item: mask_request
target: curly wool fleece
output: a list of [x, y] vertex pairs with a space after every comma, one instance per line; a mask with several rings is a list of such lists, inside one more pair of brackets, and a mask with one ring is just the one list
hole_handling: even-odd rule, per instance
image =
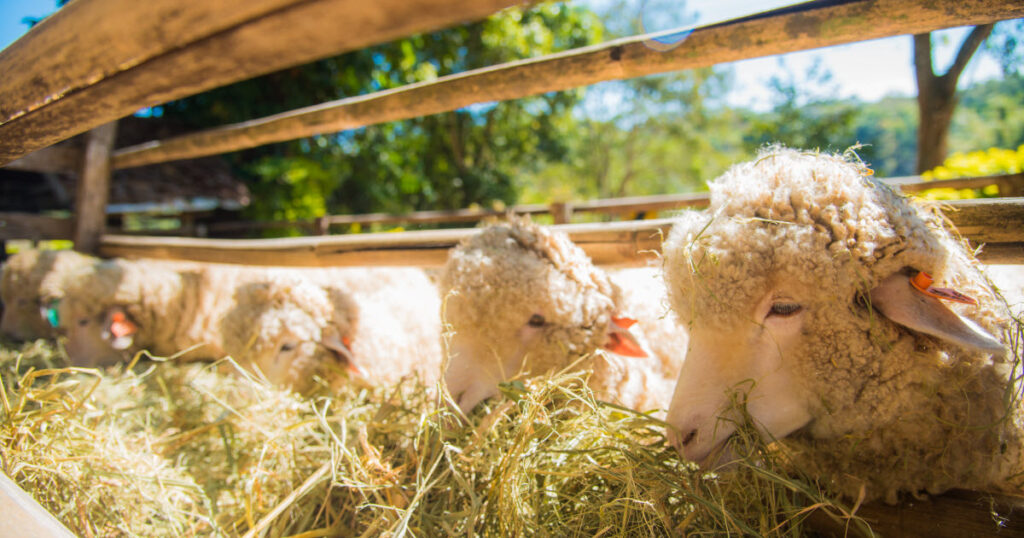
[[873, 178], [866, 167], [836, 156], [769, 147], [757, 160], [735, 166], [710, 184], [711, 206], [705, 213], [692, 213], [679, 220], [664, 246], [664, 265], [672, 306], [686, 325], [708, 327], [735, 325], [772, 287], [785, 280], [818, 293], [808, 306], [800, 347], [783, 361], [792, 361], [794, 370], [811, 402], [812, 422], [786, 440], [798, 455], [797, 464], [813, 473], [830, 487], [854, 499], [863, 489], [868, 499], [882, 497], [893, 503], [901, 492], [940, 492], [953, 487], [978, 487], [1000, 482], [1021, 468], [1022, 417], [1018, 397], [1006, 400], [1020, 391], [1013, 377], [1020, 364], [1005, 357], [976, 352], [902, 327], [875, 312], [866, 302], [867, 293], [889, 275], [910, 269], [931, 273], [938, 284], [958, 289], [978, 300], [978, 306], [957, 304], [949, 307], [1007, 341], [1007, 314], [994, 297], [971, 254], [943, 226], [936, 214], [915, 206]]
[[[542, 314], [546, 321], [544, 332], [528, 350], [526, 370], [536, 374], [559, 370], [583, 355], [601, 347], [605, 341], [605, 331], [619, 298], [619, 291], [609, 280], [606, 274], [592, 265], [588, 257], [564, 235], [554, 234], [524, 219], [485, 228], [451, 251], [441, 279], [440, 289], [446, 299], [445, 316], [458, 335], [471, 336], [495, 350], [517, 349], [520, 345], [514, 329], [522, 326], [535, 314]], [[507, 365], [509, 378], [517, 373], [519, 365]]]

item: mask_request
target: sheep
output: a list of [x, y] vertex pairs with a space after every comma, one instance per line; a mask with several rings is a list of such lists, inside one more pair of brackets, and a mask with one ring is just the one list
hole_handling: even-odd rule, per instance
[[82, 366], [105, 366], [122, 360], [136, 351], [144, 349], [156, 355], [169, 356], [188, 350], [183, 359], [221, 358], [224, 354], [218, 336], [210, 330], [222, 309], [231, 299], [231, 291], [239, 279], [234, 272], [204, 270], [190, 265], [144, 260], [111, 259], [78, 270], [68, 276], [64, 299], [57, 306], [61, 331], [67, 338], [66, 348], [71, 364]]
[[220, 326], [224, 349], [244, 364], [256, 366], [273, 382], [306, 392], [313, 384], [314, 376], [322, 377], [332, 386], [347, 379], [371, 385], [390, 384], [412, 374], [429, 383], [439, 377], [441, 359], [439, 310], [440, 302], [436, 287], [421, 270], [408, 268], [347, 268], [324, 270], [279, 271], [269, 279], [246, 284], [236, 290], [232, 309], [221, 319]]
[[[667, 405], [686, 339], [679, 326], [666, 316], [665, 293], [655, 270], [631, 270], [617, 274], [618, 283], [594, 266], [586, 254], [561, 233], [552, 232], [525, 219], [510, 218], [508, 223], [492, 225], [468, 238], [450, 252], [440, 283], [445, 306], [444, 316], [451, 329], [450, 360], [444, 379], [450, 395], [463, 413], [468, 413], [481, 401], [499, 393], [498, 384], [520, 374], [539, 375], [560, 371], [570, 366], [593, 370], [588, 383], [599, 397], [643, 411], [663, 410]], [[639, 319], [640, 330], [656, 332], [663, 344], [673, 352], [652, 357], [628, 327], [633, 322], [626, 317]]]
[[[775, 147], [766, 149], [756, 160], [735, 166], [710, 184], [711, 202], [707, 212], [689, 212], [678, 219], [663, 246], [663, 268], [672, 307], [690, 332], [690, 342], [668, 413], [669, 437], [685, 458], [710, 466], [729, 458], [724, 444], [746, 412], [766, 440], [779, 440], [799, 454], [800, 465], [841, 495], [896, 502], [900, 494], [939, 493], [953, 487], [1013, 487], [1004, 481], [1022, 468], [1022, 413], [1019, 405], [1021, 362], [1006, 352], [1007, 311], [998, 303], [969, 251], [944, 226], [937, 212], [913, 205], [872, 177], [869, 168], [843, 157]], [[935, 296], [958, 297], [938, 285], [957, 289], [977, 304], [941, 300]]]
[[99, 261], [95, 258], [67, 250], [25, 250], [11, 256], [4, 265], [0, 279], [0, 297], [4, 305], [0, 328], [0, 332], [18, 340], [25, 340], [55, 336], [53, 320], [47, 320], [46, 312], [51, 303], [63, 297], [63, 287], [66, 276], [80, 268], [91, 266]]
[[[440, 305], [436, 287], [421, 270], [400, 268], [291, 269], [119, 259], [106, 261], [76, 273], [59, 310], [72, 364], [97, 367], [119, 361], [142, 349], [161, 356], [178, 355], [185, 359], [217, 359], [229, 354], [244, 366], [262, 371], [270, 382], [300, 391], [308, 391], [317, 375], [335, 384], [344, 370], [370, 384], [390, 383], [412, 373], [427, 381], [438, 378], [440, 366], [440, 322], [437, 315]], [[357, 326], [359, 317], [368, 321]]]

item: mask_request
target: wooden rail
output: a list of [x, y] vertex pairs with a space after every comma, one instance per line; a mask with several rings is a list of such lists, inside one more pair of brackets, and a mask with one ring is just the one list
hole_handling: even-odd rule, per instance
[[44, 240], [57, 239], [71, 239], [73, 234], [73, 224], [71, 219], [42, 216], [35, 214], [2, 212], [0, 216], [0, 241], [15, 239]]
[[[109, 235], [102, 237], [100, 253], [105, 256], [141, 257], [274, 266], [362, 266], [385, 265], [438, 266], [445, 262], [448, 250], [476, 231], [472, 229], [363, 234], [277, 239], [239, 240], [144, 237]], [[963, 236], [975, 243], [988, 244], [979, 257], [992, 263], [1024, 263], [1024, 198], [952, 201], [944, 206], [946, 214]], [[671, 226], [671, 219], [606, 223], [558, 225], [553, 228], [567, 233], [598, 265], [641, 265], [656, 257], [663, 238]]]
[[747, 59], [898, 35], [922, 33], [954, 26], [973, 25], [1024, 16], [1024, 4], [1017, 0], [821, 0], [695, 29], [682, 44], [669, 50], [656, 50], [647, 43], [659, 36], [677, 34], [679, 30], [632, 37], [552, 55], [484, 68], [398, 88], [336, 101], [196, 133], [119, 149], [114, 156], [115, 169], [228, 152], [319, 134], [450, 111], [476, 103], [514, 99], [606, 81], [707, 66]]
[[[351, 224], [408, 224], [450, 222], [476, 222], [510, 213], [522, 215], [534, 215], [550, 213], [553, 206], [538, 204], [514, 206], [505, 210], [475, 210], [423, 211], [404, 214], [387, 214], [333, 215], [310, 220], [292, 221], [224, 222], [210, 224], [207, 229], [214, 234], [295, 227], [320, 234], [329, 233], [329, 226]], [[564, 203], [560, 207], [570, 213], [587, 212], [610, 214], [620, 214], [636, 212], [650, 212], [703, 207], [708, 204], [709, 194], [705, 192], [616, 198]], [[1024, 193], [1024, 173], [943, 180], [925, 181], [919, 176], [884, 178], [884, 182], [905, 192], [918, 192], [938, 188], [978, 188], [998, 184], [1001, 196], [1012, 196]]]
[[4, 472], [0, 471], [0, 521], [3, 521], [3, 532], [4, 536], [51, 538], [74, 538], [75, 535], [8, 477]]
[[227, 0], [92, 0], [88, 2], [73, 2], [0, 54], [0, 72], [5, 76], [0, 102], [6, 104], [0, 116], [0, 165], [29, 153], [147, 107], [248, 78], [339, 53], [486, 16], [517, 1], [513, 0], [302, 0], [256, 0], [241, 3]]
[[[910, 499], [894, 506], [878, 502], [861, 505], [855, 514], [870, 524], [872, 531], [886, 537], [915, 538], [971, 538], [983, 536], [1024, 536], [1024, 498], [1000, 493], [955, 489], [940, 495], [918, 500]], [[816, 535], [839, 538], [867, 536], [858, 532], [857, 527], [833, 520], [820, 511], [815, 511], [807, 522]]]

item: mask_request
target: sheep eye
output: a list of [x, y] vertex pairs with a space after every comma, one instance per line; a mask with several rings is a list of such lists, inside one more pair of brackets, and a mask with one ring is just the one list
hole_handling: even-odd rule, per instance
[[291, 343], [286, 343], [282, 345], [280, 349], [282, 352], [286, 352], [291, 351], [295, 349], [296, 345]]
[[534, 314], [528, 321], [528, 325], [532, 327], [541, 327], [545, 325], [546, 321], [542, 315], [538, 314]]
[[797, 314], [802, 310], [802, 306], [797, 303], [790, 303], [781, 302], [777, 303], [773, 303], [769, 312], [768, 316], [788, 317]]
[[87, 319], [81, 319], [78, 321], [78, 325], [82, 327], [86, 326], [89, 322], [89, 320]]

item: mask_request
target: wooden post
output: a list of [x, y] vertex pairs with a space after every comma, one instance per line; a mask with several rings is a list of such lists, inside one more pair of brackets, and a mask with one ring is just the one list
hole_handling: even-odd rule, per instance
[[93, 255], [98, 249], [100, 236], [104, 233], [106, 221], [105, 211], [109, 197], [111, 169], [111, 155], [116, 134], [116, 122], [112, 122], [91, 130], [87, 138], [85, 153], [76, 196], [74, 241], [76, 250]]
[[49, 512], [40, 505], [5, 474], [0, 471], [0, 521], [3, 521], [3, 535], [8, 536], [26, 536], [56, 538], [71, 538], [75, 536]]
[[314, 220], [313, 233], [315, 235], [329, 235], [330, 221], [327, 216], [320, 216]]
[[558, 201], [560, 202], [553, 202], [550, 206], [550, 211], [554, 219], [554, 224], [566, 224], [570, 223], [573, 212], [573, 207], [571, 202]]

